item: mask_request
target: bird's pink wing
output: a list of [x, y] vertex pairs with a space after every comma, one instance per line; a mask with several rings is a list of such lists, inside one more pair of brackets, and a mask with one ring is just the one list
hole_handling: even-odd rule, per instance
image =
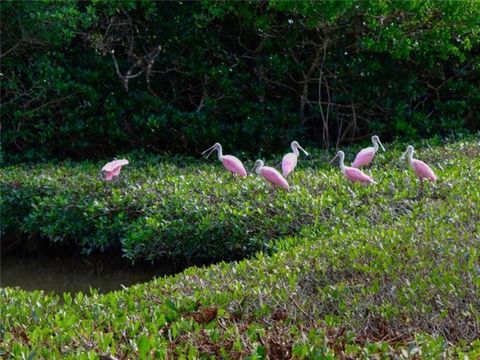
[[424, 178], [432, 181], [436, 181], [437, 177], [433, 171], [427, 164], [420, 160], [414, 159], [412, 161], [412, 166], [415, 173], [420, 179]]
[[114, 177], [114, 176], [113, 172], [105, 171], [104, 172], [103, 179], [106, 181], [111, 181]]
[[352, 162], [352, 167], [358, 168], [364, 166], [368, 165], [373, 159], [375, 154], [374, 150], [371, 146], [360, 151], [357, 155], [353, 163]]
[[115, 177], [119, 176], [122, 166], [120, 165], [116, 167], [115, 167], [112, 172], [114, 177]]
[[289, 189], [289, 185], [285, 178], [275, 169], [271, 167], [262, 167], [261, 174], [267, 181], [273, 184], [281, 187], [287, 190]]
[[223, 158], [223, 164], [226, 169], [233, 173], [243, 177], [247, 176], [247, 172], [242, 163], [239, 159], [234, 156], [230, 155], [225, 155]]
[[356, 168], [350, 167], [346, 167], [345, 170], [345, 176], [351, 181], [363, 182], [364, 183], [369, 182], [373, 182], [373, 179], [369, 176], [364, 173], [360, 170]]
[[297, 157], [296, 155], [292, 153], [288, 153], [283, 157], [282, 162], [282, 173], [284, 177], [287, 177], [295, 168], [297, 164]]
[[115, 160], [108, 163], [102, 168], [102, 171], [106, 171], [108, 172], [113, 171], [117, 168], [120, 167], [120, 168], [125, 165], [129, 164], [129, 161], [125, 159], [121, 159], [119, 160]]

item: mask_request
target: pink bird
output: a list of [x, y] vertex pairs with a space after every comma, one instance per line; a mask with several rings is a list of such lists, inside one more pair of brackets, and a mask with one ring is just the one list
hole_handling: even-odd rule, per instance
[[108, 163], [102, 168], [102, 175], [104, 180], [107, 181], [111, 181], [115, 179], [119, 176], [122, 166], [129, 164], [129, 161], [125, 159], [120, 159], [122, 160], [115, 160]]
[[296, 140], [291, 143], [292, 152], [285, 155], [282, 160], [282, 173], [285, 178], [294, 170], [297, 164], [299, 154], [299, 150], [298, 149], [302, 150], [305, 154], [307, 156], [309, 155], [299, 144]]
[[437, 180], [437, 177], [431, 168], [427, 164], [420, 160], [413, 158], [414, 148], [410, 144], [407, 149], [400, 159], [400, 160], [404, 160], [407, 155], [408, 161], [418, 179], [419, 179], [421, 184], [421, 188], [423, 188], [423, 183], [424, 179], [434, 182]]
[[340, 168], [343, 175], [349, 180], [353, 182], [359, 182], [363, 184], [376, 184], [372, 177], [367, 175], [357, 168], [345, 166], [344, 161], [345, 155], [343, 151], [339, 151], [335, 156], [330, 162], [331, 164], [338, 156], [340, 159]]
[[353, 163], [352, 162], [352, 167], [357, 168], [358, 168], [369, 165], [372, 161], [374, 159], [375, 155], [378, 150], [380, 145], [383, 151], [385, 151], [385, 149], [378, 136], [376, 135], [372, 136], [373, 147], [368, 147], [361, 150], [357, 155]]
[[243, 177], [247, 177], [247, 172], [244, 167], [242, 163], [239, 159], [234, 156], [230, 155], [223, 155], [222, 151], [222, 147], [220, 143], [215, 143], [213, 146], [202, 152], [202, 156], [203, 155], [208, 152], [206, 157], [208, 158], [212, 152], [217, 151], [218, 153], [218, 159], [222, 162], [223, 166], [235, 176], [237, 175]]
[[272, 167], [264, 166], [264, 162], [261, 160], [256, 160], [252, 173], [255, 169], [255, 172], [263, 177], [267, 181], [272, 184], [272, 185], [275, 190], [276, 185], [286, 190], [289, 190], [289, 185], [285, 178], [279, 173], [279, 171]]

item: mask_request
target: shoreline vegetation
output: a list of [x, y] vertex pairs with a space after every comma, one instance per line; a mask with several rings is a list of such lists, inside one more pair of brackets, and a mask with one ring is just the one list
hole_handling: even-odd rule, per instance
[[[439, 178], [436, 188], [426, 183], [424, 195], [417, 195], [418, 182], [405, 162], [398, 161], [405, 144], [386, 144], [387, 152], [378, 154], [370, 170], [379, 184], [368, 187], [349, 185], [336, 166], [326, 166], [327, 155], [314, 149], [310, 158], [302, 159], [291, 179], [292, 191], [273, 194], [260, 178], [233, 179], [217, 162], [169, 163], [158, 158], [133, 159], [117, 183], [104, 184], [98, 176], [98, 164], [90, 162], [7, 166], [1, 170], [3, 235], [12, 229], [47, 238], [53, 243], [75, 245], [89, 251], [120, 249], [131, 259], [155, 259], [159, 255], [194, 257], [195, 252], [206, 258], [230, 260], [233, 255], [247, 257], [242, 260], [188, 268], [184, 272], [102, 295], [96, 293], [59, 296], [10, 288], [0, 289], [0, 310], [3, 320], [0, 329], [0, 356], [11, 357], [109, 359], [132, 358], [312, 358], [387, 358], [478, 358], [480, 354], [480, 250], [480, 195], [478, 188], [480, 169], [480, 144], [477, 136], [443, 145], [426, 142], [416, 150], [419, 157], [431, 164]], [[353, 150], [346, 150], [348, 160], [353, 159]]]
[[[246, 178], [235, 178], [216, 160], [151, 155], [141, 152], [131, 154], [132, 162], [115, 182], [102, 181], [99, 162], [52, 162], [7, 166], [1, 169], [0, 190], [3, 195], [1, 199], [2, 233], [5, 249], [33, 251], [42, 247], [54, 251], [68, 249], [86, 254], [118, 253], [132, 261], [140, 260], [153, 261], [165, 258], [183, 260], [237, 260], [260, 251], [269, 251], [272, 240], [295, 235], [305, 227], [311, 226], [332, 227], [342, 226], [340, 219], [346, 215], [353, 221], [359, 216], [359, 209], [368, 208], [373, 198], [383, 202], [394, 199], [417, 199], [418, 181], [406, 162], [399, 159], [406, 145], [402, 143], [392, 143], [388, 152], [378, 154], [372, 165], [364, 171], [379, 180], [379, 184], [366, 187], [348, 182], [341, 174], [337, 165], [328, 163], [333, 157], [331, 152], [314, 149], [311, 156], [302, 158], [295, 172], [288, 178], [293, 188], [287, 192], [272, 193], [271, 188], [261, 177], [251, 174]], [[445, 163], [439, 139], [420, 143], [418, 156], [430, 161], [442, 178]], [[459, 144], [476, 149], [478, 135], [445, 144], [447, 153], [454, 153]], [[426, 198], [448, 190], [450, 185], [441, 180], [439, 185], [426, 184]], [[352, 160], [359, 147], [346, 148], [348, 162]], [[279, 155], [266, 160], [268, 164], [279, 167]], [[248, 169], [254, 161], [241, 154]], [[356, 196], [366, 201], [357, 208]]]

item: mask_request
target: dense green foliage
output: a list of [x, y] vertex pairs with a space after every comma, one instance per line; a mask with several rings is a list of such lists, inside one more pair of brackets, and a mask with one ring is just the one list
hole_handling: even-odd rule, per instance
[[[71, 245], [82, 248], [85, 252], [121, 249], [127, 257], [133, 260], [145, 258], [152, 260], [164, 256], [215, 259], [232, 259], [250, 255], [257, 251], [269, 249], [269, 241], [297, 233], [308, 224], [323, 227], [337, 226], [343, 222], [345, 205], [344, 201], [338, 202], [339, 189], [343, 195], [348, 194], [339, 169], [326, 164], [331, 154], [314, 150], [309, 159], [303, 159], [294, 175], [289, 180], [293, 187], [290, 193], [279, 191], [273, 195], [270, 188], [259, 176], [253, 175], [245, 179], [235, 179], [215, 160], [202, 163], [183, 158], [166, 160], [140, 154], [130, 156], [131, 165], [125, 167], [118, 182], [110, 183], [101, 180], [99, 170], [103, 164], [83, 162], [77, 163], [26, 165], [14, 165], [1, 170], [0, 190], [2, 194], [1, 216], [3, 232], [10, 241], [24, 242], [26, 247], [37, 248], [46, 240], [59, 245]], [[372, 172], [376, 180], [382, 183], [381, 187], [365, 190], [367, 194], [383, 194], [393, 175], [398, 176], [398, 188], [407, 191], [401, 180], [405, 175], [405, 164], [398, 161], [397, 152], [391, 152], [379, 154]], [[347, 215], [354, 218], [357, 212], [352, 209]], [[247, 168], [251, 168], [254, 158], [245, 164]], [[348, 150], [350, 159], [356, 147]]]
[[1, 1], [1, 98], [3, 159], [9, 161], [55, 157], [92, 157], [140, 148], [180, 152], [197, 151], [220, 139], [230, 142], [234, 148], [255, 153], [260, 147], [277, 152], [282, 144], [295, 138], [326, 146], [361, 139], [372, 132], [380, 133], [384, 138], [402, 136], [412, 138], [479, 128], [480, 7], [478, 1], [308, 1], [230, 2], [76, 1], [54, 1]]
[[[95, 228], [105, 232], [117, 223], [126, 226], [127, 208], [142, 212], [132, 222], [140, 235], [157, 233], [142, 242], [147, 249], [152, 242], [162, 250], [163, 218], [177, 233], [179, 242], [189, 241], [165, 210], [168, 202], [186, 202], [176, 210], [182, 213], [183, 227], [193, 220], [200, 229], [190, 237], [198, 236], [208, 249], [230, 242], [230, 236], [246, 244], [236, 233], [261, 227], [253, 236], [264, 236], [265, 243], [279, 232], [289, 234], [288, 228], [298, 226], [294, 235], [270, 243], [276, 251], [270, 255], [259, 253], [252, 259], [200, 268], [191, 268], [180, 274], [104, 295], [84, 294], [57, 296], [6, 288], [0, 290], [0, 356], [16, 358], [65, 358], [94, 359], [164, 357], [193, 358], [290, 358], [420, 358], [430, 359], [447, 358], [478, 359], [480, 355], [480, 254], [478, 245], [480, 241], [480, 145], [477, 140], [417, 149], [417, 157], [431, 163], [439, 176], [437, 187], [428, 187], [423, 195], [416, 195], [416, 180], [409, 169], [398, 161], [400, 150], [379, 154], [372, 171], [379, 185], [366, 187], [353, 187], [354, 197], [337, 169], [319, 169], [317, 160], [302, 165], [290, 181], [296, 186], [292, 193], [278, 192], [272, 199], [259, 178], [235, 180], [209, 166], [184, 168], [159, 162], [158, 166], [135, 163], [123, 170], [121, 183], [107, 185], [95, 180], [95, 168], [91, 164], [32, 167], [23, 171], [18, 167], [7, 168], [2, 175], [3, 210], [16, 195], [18, 214], [30, 214], [25, 218], [1, 214], [22, 225], [25, 231], [34, 231], [33, 224], [46, 236], [81, 233], [67, 227], [71, 215], [78, 217], [79, 228], [84, 226], [83, 212], [87, 213]], [[202, 235], [203, 217], [210, 217], [211, 225], [222, 219], [227, 230], [222, 234], [212, 225], [211, 240]], [[145, 200], [134, 189], [139, 186]], [[191, 211], [196, 205], [199, 218]], [[252, 216], [246, 211], [261, 211]], [[196, 250], [202, 251], [199, 241]]]
[[[192, 267], [179, 274], [107, 294], [52, 294], [0, 288], [0, 358], [26, 359], [223, 358], [445, 358], [480, 359], [480, 144], [477, 137], [448, 144], [418, 141], [417, 156], [431, 164], [440, 179], [434, 187], [428, 183], [424, 193], [417, 194], [418, 183], [406, 163], [397, 160], [406, 144], [390, 143], [387, 153], [379, 153], [370, 170], [378, 184], [364, 187], [348, 184], [336, 166], [326, 165], [332, 153], [321, 149], [364, 140], [375, 131], [385, 140], [404, 137], [410, 140], [480, 129], [480, 8], [478, 0], [412, 1], [214, 1], [182, 2], [79, 0], [35, 2], [7, 0], [0, 2], [1, 117], [2, 160], [11, 164], [0, 169], [0, 197], [2, 248], [16, 245], [26, 249], [53, 247], [123, 255], [133, 261], [171, 259], [233, 260], [202, 268]], [[239, 155], [250, 169], [256, 155], [280, 153], [294, 139], [316, 147], [289, 178], [292, 190], [273, 193], [261, 177], [233, 178], [215, 159], [209, 162], [183, 157], [151, 155], [155, 152], [196, 153], [217, 141], [229, 143], [225, 150]], [[118, 182], [102, 182], [99, 171], [105, 158], [126, 154], [131, 163], [123, 169]], [[347, 149], [347, 160], [352, 160], [358, 146]], [[278, 163], [279, 156], [268, 159], [267, 165]], [[35, 165], [28, 160], [49, 160]]]
[[294, 195], [281, 193], [272, 198], [269, 187], [263, 184], [261, 179], [255, 176], [245, 179], [235, 179], [220, 164], [211, 165], [192, 162], [186, 167], [181, 162], [177, 165], [147, 156], [147, 160], [132, 160], [132, 165], [124, 168], [119, 183], [105, 183], [99, 176], [100, 164], [83, 163], [58, 165], [12, 166], [3, 170], [1, 183], [3, 232], [11, 238], [19, 238], [32, 244], [32, 240], [46, 239], [59, 245], [76, 245], [88, 252], [92, 250], [122, 249], [130, 259], [144, 258], [153, 259], [163, 256], [182, 256], [213, 259], [218, 258], [225, 259], [248, 255], [265, 247], [265, 240], [296, 233], [304, 224], [313, 223], [317, 212], [332, 203], [333, 188], [319, 198], [314, 196], [327, 186], [323, 176], [306, 188], [302, 186], [295, 190]]

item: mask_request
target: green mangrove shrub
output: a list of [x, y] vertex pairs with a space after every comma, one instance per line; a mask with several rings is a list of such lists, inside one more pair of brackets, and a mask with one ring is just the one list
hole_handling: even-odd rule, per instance
[[[390, 148], [388, 153], [378, 153], [371, 171], [378, 184], [370, 187], [352, 186], [342, 176], [338, 168], [325, 164], [329, 155], [315, 150], [309, 160], [303, 159], [289, 180], [292, 186], [291, 192], [278, 191], [274, 194], [261, 177], [253, 175], [243, 179], [235, 179], [217, 163], [213, 165], [185, 159], [173, 159], [173, 164], [162, 158], [134, 154], [130, 165], [124, 169], [118, 182], [103, 182], [99, 174], [100, 164], [90, 162], [12, 166], [1, 170], [0, 188], [2, 195], [2, 234], [21, 242], [46, 240], [58, 246], [68, 245], [80, 248], [85, 252], [120, 250], [130, 259], [156, 259], [162, 257], [182, 257], [212, 259], [233, 259], [247, 256], [276, 247], [275, 240], [300, 234], [307, 229], [316, 229], [321, 232], [347, 224], [383, 217], [385, 212], [395, 211], [392, 207], [416, 194], [416, 180], [406, 163], [398, 160], [403, 146], [398, 145], [398, 150]], [[433, 166], [440, 179], [438, 188], [427, 188], [428, 196], [443, 196], [453, 200], [458, 190], [455, 177], [467, 167], [479, 166], [475, 155], [478, 145], [475, 140], [444, 147], [418, 148], [419, 156]], [[349, 150], [346, 157], [353, 159], [353, 151]], [[376, 214], [371, 213], [380, 208], [385, 209]]]
[[296, 139], [327, 147], [357, 141], [377, 132], [385, 139], [399, 137], [410, 139], [479, 129], [479, 26], [480, 8], [476, 0], [407, 1], [399, 2], [369, 1], [281, 1], [231, 3], [205, 0], [197, 2], [122, 1], [67, 1], [59, 6], [57, 1], [3, 1], [0, 6], [2, 39], [1, 46], [2, 149], [3, 159], [8, 162], [54, 158], [95, 158], [143, 148], [156, 151], [195, 152], [222, 139], [236, 149], [253, 153], [262, 147], [269, 152], [279, 152], [284, 144]]

